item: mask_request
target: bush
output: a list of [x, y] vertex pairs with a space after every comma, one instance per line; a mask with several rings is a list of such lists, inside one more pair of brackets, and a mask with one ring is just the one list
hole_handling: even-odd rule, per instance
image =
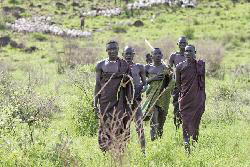
[[97, 131], [98, 125], [97, 119], [94, 112], [93, 105], [94, 82], [93, 78], [95, 78], [94, 73], [85, 72], [85, 71], [78, 68], [73, 71], [69, 71], [68, 75], [70, 83], [71, 84], [75, 87], [78, 88], [77, 94], [78, 96], [77, 101], [73, 102], [72, 105], [73, 113], [74, 111], [73, 118], [74, 126], [77, 134], [81, 136], [86, 135], [91, 135], [91, 136], [95, 135]]
[[197, 19], [193, 19], [193, 24], [196, 25], [200, 25], [200, 23]]
[[128, 31], [126, 30], [127, 28], [128, 27], [124, 26], [115, 25], [113, 26], [112, 27], [113, 32], [118, 33], [125, 33]]
[[208, 76], [216, 77], [222, 79], [224, 78], [224, 71], [221, 67], [221, 64], [224, 57], [224, 50], [225, 50], [222, 44], [217, 42], [218, 41], [210, 40], [201, 40], [194, 42], [197, 44], [195, 44], [197, 52], [197, 57], [203, 59], [206, 63], [206, 72]]
[[34, 33], [32, 36], [33, 38], [39, 41], [47, 41], [48, 40], [46, 36], [41, 33]]
[[234, 4], [239, 3], [241, 1], [239, 0], [229, 0]]
[[194, 37], [194, 32], [195, 32], [194, 28], [193, 28], [189, 26], [185, 29], [184, 29], [183, 33], [185, 37], [186, 36], [189, 40], [192, 40]]
[[236, 83], [231, 83], [227, 84], [221, 84], [214, 88], [212, 93], [210, 94], [212, 95], [208, 102], [207, 106], [211, 106], [213, 108], [210, 113], [207, 114], [208, 118], [204, 120], [208, 120], [212, 121], [213, 120], [217, 122], [220, 121], [230, 124], [234, 123], [235, 121], [239, 119], [244, 120], [249, 119], [249, 113], [245, 112], [244, 113], [243, 107], [247, 105], [248, 104], [244, 104], [245, 98], [249, 98], [248, 97], [244, 97], [245, 95], [241, 92], [246, 90], [239, 88], [241, 87], [236, 87]]
[[14, 5], [20, 4], [20, 1], [18, 0], [9, 0], [10, 5], [11, 4], [16, 4]]
[[35, 92], [36, 82], [33, 82], [30, 75], [28, 82], [24, 83], [18, 83], [14, 82], [11, 76], [6, 72], [1, 72], [0, 88], [1, 96], [0, 102], [1, 108], [1, 118], [0, 122], [1, 126], [0, 128], [3, 129], [14, 132], [16, 131], [14, 125], [18, 123], [20, 124], [24, 124], [28, 126], [27, 134], [28, 135], [31, 143], [35, 142], [34, 141], [34, 131], [35, 127], [42, 127], [47, 128], [49, 123], [54, 112], [58, 111], [58, 107], [55, 104], [55, 100], [53, 97], [49, 98], [47, 97], [43, 97]]
[[5, 30], [6, 28], [6, 27], [5, 23], [3, 19], [0, 19], [0, 30]]
[[66, 42], [66, 43], [64, 46], [64, 52], [58, 55], [57, 59], [58, 67], [58, 73], [64, 73], [66, 69], [68, 67], [72, 69], [76, 67], [77, 65], [81, 65], [94, 64], [97, 60], [100, 50], [100, 48], [98, 48], [92, 43], [87, 43], [84, 47], [80, 47], [79, 44], [70, 40]]

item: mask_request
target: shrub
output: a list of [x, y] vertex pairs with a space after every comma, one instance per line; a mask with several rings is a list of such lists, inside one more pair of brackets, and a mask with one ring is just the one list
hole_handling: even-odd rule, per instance
[[233, 80], [232, 83], [222, 84], [219, 85], [215, 87], [211, 93], [211, 97], [208, 101], [208, 102], [207, 106], [211, 106], [212, 108], [210, 113], [206, 114], [207, 119], [203, 119], [207, 121], [209, 121], [207, 120], [219, 122], [217, 121], [221, 121], [230, 124], [234, 123], [237, 119], [245, 120], [249, 119], [249, 113], [245, 112], [244, 113], [243, 107], [248, 105], [246, 104], [248, 104], [246, 100], [249, 97], [244, 95], [249, 95], [247, 91], [246, 94], [242, 93], [246, 91], [246, 90], [236, 86], [235, 82]]
[[14, 82], [11, 76], [7, 72], [5, 73], [1, 72], [2, 75], [0, 84], [1, 100], [0, 98], [1, 110], [1, 122], [2, 124], [1, 129], [4, 129], [3, 124], [7, 130], [15, 131], [15, 126], [12, 126], [17, 123], [26, 124], [28, 127], [27, 134], [30, 138], [30, 142], [34, 143], [34, 131], [35, 127], [42, 127], [47, 128], [53, 113], [59, 110], [55, 104], [55, 100], [53, 97], [47, 98], [49, 97], [43, 97], [35, 92], [36, 82], [33, 82], [32, 77], [30, 75], [28, 82], [24, 83], [20, 83]]
[[239, 0], [229, 0], [234, 4], [239, 3], [241, 1]]
[[10, 5], [11, 4], [16, 4], [14, 5], [20, 4], [20, 1], [18, 0], [9, 0]]
[[126, 33], [127, 32], [126, 28], [127, 30], [127, 26], [123, 26], [116, 25], [112, 26], [112, 28], [113, 32], [118, 33]]
[[200, 25], [200, 23], [197, 19], [193, 19], [193, 24], [196, 25]]
[[184, 37], [185, 36], [190, 40], [194, 38], [194, 32], [195, 32], [194, 28], [193, 28], [189, 26], [187, 27], [183, 30]]
[[97, 60], [100, 50], [100, 48], [98, 48], [92, 43], [87, 43], [84, 47], [80, 47], [79, 44], [70, 40], [64, 45], [64, 52], [60, 53], [57, 58], [58, 68], [58, 73], [62, 73], [66, 71], [64, 70], [69, 67], [71, 68], [75, 68], [77, 65], [81, 65], [94, 64]]
[[224, 77], [224, 72], [222, 68], [221, 69], [221, 64], [224, 57], [224, 48], [222, 44], [212, 40], [201, 40], [194, 42], [197, 44], [195, 44], [197, 52], [197, 57], [203, 59], [206, 63], [206, 71], [208, 76], [211, 76], [223, 79]]
[[98, 125], [97, 119], [94, 112], [93, 105], [94, 82], [93, 78], [95, 78], [94, 73], [85, 72], [85, 71], [79, 68], [76, 69], [68, 72], [68, 75], [70, 84], [77, 88], [78, 88], [77, 94], [78, 96], [76, 101], [72, 103], [72, 108], [74, 113], [73, 116], [73, 120], [75, 129], [77, 134], [82, 136], [83, 135], [91, 135], [91, 136], [95, 135], [97, 131]]
[[46, 36], [41, 33], [34, 33], [32, 36], [33, 38], [39, 41], [47, 41], [48, 40]]
[[0, 30], [5, 30], [6, 28], [6, 27], [5, 23], [3, 19], [0, 19]]
[[221, 12], [220, 14], [220, 11], [217, 10], [215, 13], [216, 16], [220, 16]]

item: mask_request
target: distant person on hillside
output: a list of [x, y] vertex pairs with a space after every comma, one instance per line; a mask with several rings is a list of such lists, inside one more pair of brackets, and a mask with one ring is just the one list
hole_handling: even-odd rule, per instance
[[125, 59], [128, 63], [129, 64], [133, 80], [134, 85], [135, 93], [134, 101], [132, 106], [133, 116], [135, 116], [136, 128], [137, 133], [140, 140], [141, 148], [143, 153], [145, 154], [145, 140], [143, 124], [142, 115], [141, 105], [142, 97], [141, 99], [141, 94], [144, 90], [146, 87], [146, 77], [145, 73], [144, 66], [141, 64], [134, 63], [134, 60], [135, 52], [134, 48], [126, 46], [124, 50], [123, 55]]
[[105, 152], [114, 149], [117, 151], [118, 148], [122, 152], [129, 138], [130, 130], [131, 115], [132, 113], [130, 104], [132, 104], [133, 100], [133, 81], [131, 78], [130, 68], [128, 63], [124, 60], [118, 57], [118, 51], [119, 49], [117, 41], [109, 41], [106, 46], [106, 50], [108, 54], [108, 59], [103, 60], [99, 62], [96, 66], [96, 81], [94, 97], [94, 109], [96, 113], [100, 120], [100, 124], [98, 140], [99, 141], [100, 149]]
[[[170, 55], [169, 64], [170, 68], [172, 68], [174, 70], [178, 64], [182, 62], [186, 59], [184, 55], [186, 45], [188, 44], [186, 37], [180, 37], [177, 44], [178, 45], [180, 50], [177, 52], [173, 53]], [[179, 95], [179, 91], [177, 87], [175, 87], [172, 93], [173, 98], [174, 114], [174, 123], [176, 127], [176, 129], [178, 129], [181, 123], [182, 123], [179, 110], [179, 105], [178, 101]]]
[[205, 109], [205, 101], [206, 97], [205, 90], [205, 62], [201, 60], [196, 61], [196, 51], [194, 45], [187, 45], [185, 48], [185, 54], [186, 60], [183, 62], [177, 65], [176, 70], [176, 85], [180, 93], [179, 98], [179, 108], [181, 116], [183, 123], [182, 128], [183, 126], [183, 136], [185, 144], [185, 148], [190, 154], [190, 137], [192, 137], [193, 142], [197, 142], [199, 133], [199, 126], [202, 115]]
[[82, 31], [84, 31], [85, 23], [85, 17], [82, 15], [80, 15], [80, 27]]
[[163, 55], [160, 49], [158, 48], [154, 48], [152, 52], [153, 64], [148, 66], [145, 69], [147, 78], [147, 82], [149, 85], [149, 89], [147, 92], [147, 98], [143, 106], [144, 118], [145, 121], [150, 120], [151, 132], [151, 140], [153, 141], [159, 137], [162, 137], [163, 133], [163, 128], [166, 118], [168, 110], [171, 94], [170, 96], [171, 86], [169, 85], [172, 85], [170, 72], [166, 66], [162, 62]]

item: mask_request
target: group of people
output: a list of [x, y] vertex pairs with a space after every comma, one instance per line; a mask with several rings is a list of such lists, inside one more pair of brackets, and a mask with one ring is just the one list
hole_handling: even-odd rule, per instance
[[[197, 142], [199, 133], [199, 126], [202, 115], [205, 109], [205, 62], [201, 60], [196, 60], [196, 48], [192, 45], [188, 45], [186, 37], [180, 37], [177, 44], [180, 50], [172, 54], [167, 65], [162, 62], [163, 54], [160, 48], [154, 48], [151, 53], [146, 54], [146, 65], [134, 63], [135, 49], [127, 45], [124, 49], [122, 54], [123, 58], [118, 57], [119, 47], [117, 41], [109, 41], [106, 45], [106, 50], [109, 58], [99, 62], [96, 66], [96, 81], [94, 97], [94, 110], [99, 119], [100, 124], [98, 138], [100, 149], [105, 152], [110, 150], [115, 145], [123, 150], [130, 137], [130, 126], [132, 121], [135, 121], [136, 129], [140, 142], [142, 152], [145, 153], [145, 136], [144, 132], [143, 121], [150, 121], [151, 132], [151, 140], [153, 141], [163, 135], [163, 128], [168, 111], [171, 93], [173, 97], [174, 113], [174, 123], [177, 130], [182, 123], [184, 143], [186, 151], [190, 152], [190, 138], [192, 138], [192, 143]], [[142, 99], [141, 95], [145, 91], [146, 97], [142, 105]]]

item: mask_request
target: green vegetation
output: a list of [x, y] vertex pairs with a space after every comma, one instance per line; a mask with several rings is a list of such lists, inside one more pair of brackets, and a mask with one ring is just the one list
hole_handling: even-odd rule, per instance
[[[144, 44], [145, 37], [156, 47], [163, 48], [165, 61], [171, 53], [176, 50], [176, 42], [179, 36], [185, 35], [190, 38], [189, 43], [197, 46], [198, 56], [206, 60], [207, 64], [206, 93], [207, 93], [206, 110], [202, 118], [199, 143], [192, 149], [192, 153], [189, 157], [184, 151], [181, 129], [176, 133], [172, 118], [174, 107], [170, 106], [167, 122], [165, 126], [163, 138], [151, 143], [149, 137], [149, 124], [145, 124], [147, 147], [145, 158], [141, 152], [133, 123], [130, 143], [122, 164], [126, 166], [148, 166], [152, 167], [165, 166], [206, 166], [245, 167], [250, 164], [250, 128], [249, 124], [250, 120], [250, 28], [250, 7], [248, 1], [232, 1], [226, 0], [216, 1], [202, 1], [195, 9], [173, 8], [162, 6], [155, 6], [150, 9], [134, 13], [134, 17], [128, 18], [126, 14], [111, 18], [100, 16], [86, 19], [86, 30], [90, 31], [94, 30], [93, 36], [89, 38], [78, 38], [72, 39], [40, 33], [17, 33], [6, 29], [5, 23], [14, 21], [15, 17], [8, 13], [5, 17], [0, 19], [0, 37], [8, 35], [15, 41], [27, 47], [35, 46], [39, 49], [29, 54], [21, 49], [9, 46], [0, 47], [0, 166], [115, 166], [110, 154], [104, 156], [98, 147], [97, 134], [98, 123], [92, 110], [92, 94], [95, 82], [95, 63], [105, 57], [105, 43], [112, 38], [120, 43], [120, 53], [125, 45], [129, 44], [135, 47], [138, 54], [137, 61], [144, 62], [144, 53], [151, 50]], [[56, 1], [49, 0], [37, 1], [14, 0], [9, 1], [1, 1], [0, 6], [19, 7], [26, 9], [21, 15], [27, 17], [38, 15], [52, 15], [52, 21], [63, 27], [80, 29], [79, 11], [88, 10], [96, 6], [103, 7], [106, 5], [101, 1], [97, 4], [91, 1], [80, 1], [78, 7], [73, 8], [70, 1], [62, 1], [65, 5], [65, 9], [60, 10], [55, 6]], [[136, 20], [140, 20], [145, 24], [141, 27], [131, 26]], [[152, 13], [156, 16], [154, 20], [151, 20]], [[116, 30], [125, 30], [117, 34]], [[108, 3], [114, 7], [113, 2]]]

